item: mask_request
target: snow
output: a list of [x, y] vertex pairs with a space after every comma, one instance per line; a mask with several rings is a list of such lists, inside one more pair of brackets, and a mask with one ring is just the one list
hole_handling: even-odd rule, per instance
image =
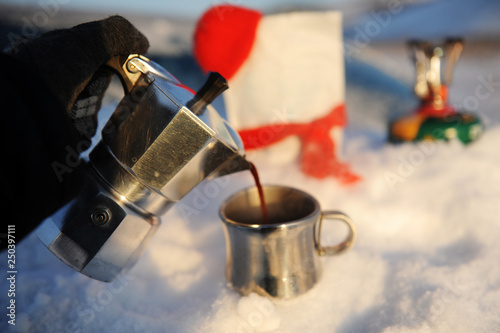
[[[5, 279], [0, 282], [1, 303], [4, 313], [0, 317], [0, 330], [11, 332], [340, 332], [500, 332], [500, 225], [497, 220], [500, 215], [500, 161], [497, 144], [500, 140], [500, 61], [497, 42], [472, 41], [465, 46], [463, 57], [457, 65], [450, 93], [454, 105], [473, 106], [486, 125], [485, 133], [477, 142], [465, 147], [457, 142], [390, 145], [385, 142], [387, 120], [397, 114], [408, 113], [415, 104], [411, 91], [413, 68], [401, 42], [371, 42], [346, 64], [348, 110], [350, 122], [344, 142], [344, 157], [363, 178], [362, 183], [345, 188], [333, 179], [315, 180], [302, 175], [296, 164], [278, 168], [255, 156], [263, 184], [284, 184], [302, 189], [314, 195], [324, 209], [339, 209], [350, 215], [358, 229], [358, 241], [350, 251], [337, 257], [322, 258], [323, 274], [321, 281], [306, 294], [288, 301], [273, 300], [253, 294], [243, 297], [227, 288], [225, 281], [225, 243], [218, 211], [221, 202], [231, 194], [252, 184], [250, 173], [244, 172], [225, 177], [216, 182], [202, 184], [162, 217], [162, 224], [143, 256], [135, 267], [108, 284], [90, 279], [65, 266], [45, 248], [34, 234], [17, 245], [16, 326], [8, 325], [5, 307], [8, 284]], [[341, 238], [343, 229], [333, 223], [325, 224], [324, 242], [334, 242]], [[480, 86], [490, 92], [488, 98], [479, 99], [476, 92]], [[180, 208], [181, 204], [193, 208], [190, 215]], [[0, 269], [6, 271], [5, 251]], [[490, 82], [491, 91], [486, 89], [482, 78]], [[215, 184], [219, 195], [212, 197]], [[478, 104], [470, 104], [475, 96]]]

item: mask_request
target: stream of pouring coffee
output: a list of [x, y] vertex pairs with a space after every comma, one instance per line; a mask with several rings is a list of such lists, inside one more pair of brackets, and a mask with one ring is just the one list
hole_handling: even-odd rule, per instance
[[265, 200], [264, 193], [257, 169], [253, 163], [249, 162], [250, 166], [250, 171], [254, 179], [258, 192], [261, 205], [261, 209], [264, 223], [267, 224], [269, 223], [269, 219]]
[[[216, 72], [210, 72], [206, 82], [195, 95], [186, 105], [194, 114], [199, 116], [206, 110], [206, 106], [212, 102], [219, 95], [229, 87], [226, 80], [223, 76]], [[263, 218], [263, 222], [267, 224], [269, 221], [262, 185], [261, 185], [257, 169], [253, 163], [249, 162], [250, 170], [258, 190]]]

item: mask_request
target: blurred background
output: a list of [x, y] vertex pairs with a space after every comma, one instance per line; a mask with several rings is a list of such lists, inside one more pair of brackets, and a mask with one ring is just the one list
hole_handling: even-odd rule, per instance
[[[166, 68], [187, 85], [196, 88], [202, 84], [204, 76], [192, 56], [192, 36], [196, 21], [209, 7], [220, 4], [232, 4], [257, 9], [267, 14], [297, 10], [339, 10], [343, 13], [344, 36], [344, 50], [346, 61], [347, 104], [351, 125], [346, 132], [348, 137], [360, 130], [371, 133], [375, 141], [381, 143], [386, 139], [386, 120], [408, 112], [417, 104], [412, 92], [414, 68], [405, 47], [406, 40], [413, 38], [437, 40], [447, 37], [465, 37], [466, 44], [462, 58], [455, 68], [454, 77], [458, 79], [469, 72], [472, 67], [460, 65], [471, 57], [493, 61], [492, 55], [500, 42], [500, 2], [484, 0], [473, 1], [461, 0], [306, 0], [247, 1], [239, 0], [225, 1], [205, 0], [187, 1], [108, 1], [92, 0], [86, 1], [64, 0], [0, 0], [0, 46], [7, 47], [22, 34], [36, 36], [50, 29], [67, 27], [115, 14], [123, 15], [148, 37], [151, 46], [148, 55]], [[474, 89], [475, 81], [468, 85], [451, 85], [450, 102], [458, 106], [461, 101], [456, 96], [467, 94], [465, 90]], [[360, 104], [359, 88], [363, 90], [367, 99], [372, 101], [368, 117], [366, 111], [354, 112], [365, 107]], [[220, 97], [214, 105], [224, 115], [224, 106]], [[497, 115], [486, 110], [484, 115], [489, 119]], [[494, 71], [498, 69], [497, 63], [486, 63]]]

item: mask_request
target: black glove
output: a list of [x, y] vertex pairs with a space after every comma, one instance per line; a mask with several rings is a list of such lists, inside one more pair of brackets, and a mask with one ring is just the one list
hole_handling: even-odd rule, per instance
[[97, 126], [97, 112], [100, 107], [103, 95], [112, 77], [111, 72], [103, 67], [114, 55], [143, 54], [147, 51], [149, 44], [146, 38], [125, 19], [119, 16], [113, 16], [103, 20], [86, 23], [67, 29], [51, 31], [25, 44], [15, 53], [10, 55], [0, 54], [0, 91], [2, 102], [0, 121], [3, 127], [2, 139], [5, 149], [2, 161], [4, 198], [0, 211], [2, 226], [0, 233], [0, 248], [5, 248], [7, 225], [15, 225], [17, 241], [34, 229], [40, 222], [72, 198], [76, 189], [72, 179], [76, 173], [79, 153], [88, 146]]
[[[30, 42], [15, 54], [17, 58], [34, 65], [36, 71], [40, 73], [50, 88], [70, 115], [80, 133], [93, 136], [96, 126], [96, 113], [99, 108], [102, 97], [111, 79], [112, 73], [101, 66], [116, 55], [128, 55], [133, 53], [144, 54], [149, 46], [147, 39], [127, 20], [119, 16], [113, 16], [104, 20], [85, 23], [69, 29], [51, 31]], [[85, 124], [81, 121], [84, 117], [93, 117], [93, 122]]]

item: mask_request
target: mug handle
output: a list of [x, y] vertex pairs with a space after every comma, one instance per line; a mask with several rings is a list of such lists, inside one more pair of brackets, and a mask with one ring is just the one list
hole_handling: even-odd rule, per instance
[[[316, 245], [317, 251], [320, 256], [327, 255], [334, 255], [339, 254], [347, 250], [353, 246], [356, 240], [357, 236], [357, 231], [352, 221], [348, 216], [343, 213], [339, 211], [325, 211], [321, 213], [318, 229], [318, 233], [316, 241]], [[337, 245], [323, 246], [321, 244], [321, 235], [322, 225], [323, 219], [328, 219], [341, 221], [347, 224], [349, 228], [349, 233], [345, 239]]]

